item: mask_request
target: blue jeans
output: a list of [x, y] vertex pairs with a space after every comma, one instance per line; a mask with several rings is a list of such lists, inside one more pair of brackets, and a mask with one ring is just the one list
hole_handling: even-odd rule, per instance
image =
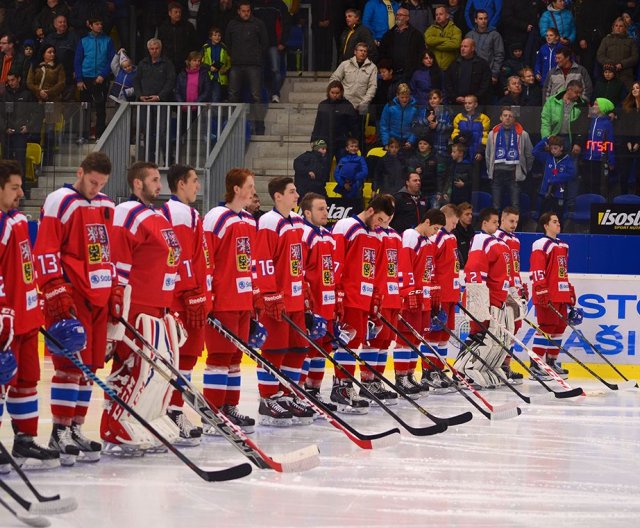
[[504, 188], [508, 189], [511, 200], [511, 206], [515, 207], [519, 207], [519, 189], [515, 171], [503, 171], [494, 169], [492, 181], [491, 185], [493, 201], [493, 207], [499, 210], [501, 209], [502, 194]]

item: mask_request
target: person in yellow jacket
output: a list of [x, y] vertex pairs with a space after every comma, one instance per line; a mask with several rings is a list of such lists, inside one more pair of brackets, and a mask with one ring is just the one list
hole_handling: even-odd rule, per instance
[[212, 27], [209, 32], [209, 40], [203, 45], [202, 52], [202, 64], [208, 68], [211, 81], [211, 102], [220, 102], [226, 100], [227, 94], [228, 76], [228, 72], [231, 67], [231, 60], [225, 45], [222, 41], [222, 34], [220, 29], [216, 27]]

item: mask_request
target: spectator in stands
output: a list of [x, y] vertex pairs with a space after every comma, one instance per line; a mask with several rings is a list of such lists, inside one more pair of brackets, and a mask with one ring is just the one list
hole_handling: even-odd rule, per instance
[[[130, 12], [131, 0], [113, 0], [107, 3], [107, 7], [111, 15], [113, 25], [117, 31], [120, 44], [120, 46], [126, 49], [133, 49], [131, 40], [130, 39]], [[203, 39], [197, 39], [200, 41]]]
[[489, 64], [475, 53], [475, 42], [470, 38], [466, 38], [462, 40], [460, 47], [460, 56], [451, 65], [445, 76], [445, 92], [451, 103], [462, 104], [467, 94], [474, 94], [480, 103], [487, 104], [490, 98], [492, 82], [492, 73], [490, 69]]
[[311, 4], [311, 10], [313, 25], [312, 27], [313, 35], [314, 66], [317, 71], [331, 71], [333, 68], [333, 43], [335, 30], [334, 25], [334, 15], [331, 10], [335, 8], [331, 0], [314, 0]]
[[409, 11], [409, 23], [423, 35], [426, 30], [433, 22], [432, 10], [430, 1], [420, 0], [407, 0], [402, 2], [401, 6]]
[[311, 137], [311, 143], [320, 140], [325, 141], [328, 149], [327, 158], [330, 164], [334, 156], [339, 160], [344, 153], [346, 142], [349, 138], [357, 138], [359, 134], [358, 125], [358, 115], [350, 101], [344, 99], [344, 89], [340, 81], [331, 81], [327, 87], [327, 98], [319, 104]]
[[346, 26], [340, 37], [338, 48], [338, 62], [349, 61], [354, 55], [355, 51], [355, 47], [358, 43], [363, 42], [368, 46], [368, 56], [371, 61], [377, 62], [378, 54], [378, 49], [370, 29], [361, 24], [361, 14], [360, 10], [354, 8], [350, 8], [345, 11]]
[[396, 78], [403, 82], [409, 82], [413, 74], [420, 65], [423, 54], [425, 50], [424, 36], [419, 31], [409, 24], [409, 10], [404, 7], [400, 7], [396, 13], [396, 22], [395, 26], [385, 33], [382, 38], [379, 50], [380, 57], [391, 59]]
[[465, 8], [465, 19], [468, 27], [473, 29], [476, 13], [480, 10], [485, 11], [488, 15], [488, 25], [493, 28], [497, 28], [499, 25], [501, 20], [502, 0], [467, 0]]
[[276, 103], [280, 103], [280, 91], [282, 86], [285, 55], [285, 46], [289, 35], [291, 24], [291, 19], [286, 4], [281, 0], [253, 0], [253, 12], [255, 17], [263, 21], [266, 28], [269, 41], [268, 46], [267, 53], [270, 75], [270, 88], [271, 102]]
[[144, 42], [148, 42], [149, 38], [156, 38], [159, 26], [167, 19], [167, 0], [146, 0], [143, 2], [138, 2], [134, 0], [137, 8], [136, 12], [137, 16], [137, 26], [140, 30]]
[[393, 0], [367, 0], [364, 8], [362, 21], [364, 26], [369, 28], [378, 46], [385, 33], [395, 25], [395, 14], [399, 6], [399, 4]]
[[[137, 73], [134, 83], [134, 94], [139, 101], [148, 103], [170, 101], [172, 97], [175, 84], [175, 68], [169, 59], [162, 55], [162, 43], [159, 39], [153, 38], [147, 42], [148, 57], [141, 60], [137, 67]], [[157, 109], [147, 105], [143, 110], [141, 118], [142, 128], [139, 132], [145, 136], [146, 146], [148, 150], [148, 160], [156, 159], [156, 137], [164, 138], [166, 131], [166, 113], [161, 111], [159, 122], [160, 126], [159, 130], [156, 129], [157, 119]], [[149, 131], [145, 130], [148, 116], [149, 120]], [[165, 143], [161, 140], [159, 143], [162, 149]]]
[[[478, 111], [478, 99], [474, 94], [469, 94], [463, 98], [464, 111], [456, 115], [453, 121], [453, 130], [451, 138], [454, 142], [461, 143], [465, 146], [465, 160], [473, 167], [472, 175], [471, 188], [468, 192], [480, 190], [480, 177], [486, 142], [490, 128], [490, 121], [489, 117]], [[468, 200], [466, 198], [462, 201], [470, 201], [470, 196]]]
[[37, 0], [16, 0], [13, 2], [4, 2], [7, 7], [7, 11], [4, 23], [4, 31], [13, 35], [17, 41], [23, 41], [24, 39], [33, 37], [33, 22], [40, 8], [40, 2]]
[[575, 160], [569, 155], [565, 153], [565, 140], [556, 136], [543, 137], [533, 150], [534, 157], [542, 163], [544, 167], [543, 179], [539, 189], [536, 209], [539, 214], [544, 211], [553, 211], [560, 215], [563, 211], [568, 190], [570, 186], [577, 187], [577, 174]]
[[539, 31], [542, 38], [545, 38], [547, 29], [554, 26], [558, 31], [560, 36], [560, 42], [565, 46], [572, 44], [576, 41], [576, 29], [574, 17], [570, 10], [565, 8], [566, 4], [566, 0], [552, 0], [547, 7], [547, 11], [542, 14], [539, 25]]
[[19, 76], [21, 75], [24, 70], [25, 58], [16, 48], [16, 41], [13, 35], [5, 33], [0, 36], [0, 94], [4, 89], [9, 72], [17, 72]]
[[593, 95], [594, 100], [600, 97], [605, 98], [613, 102], [616, 107], [620, 105], [627, 91], [622, 82], [618, 79], [615, 66], [612, 64], [607, 64], [602, 68], [602, 72], [600, 78], [596, 82]]
[[462, 38], [461, 31], [452, 21], [446, 8], [442, 6], [436, 8], [435, 13], [435, 23], [428, 28], [425, 33], [425, 41], [428, 49], [433, 51], [437, 62], [442, 71], [446, 71], [449, 67], [456, 59], [458, 55]]
[[354, 55], [351, 59], [343, 61], [333, 73], [330, 78], [330, 82], [336, 80], [341, 82], [344, 88], [344, 94], [346, 99], [350, 101], [358, 113], [363, 116], [367, 113], [368, 107], [375, 94], [377, 86], [377, 67], [368, 58], [368, 47], [366, 43], [361, 42], [356, 45]]
[[532, 43], [538, 40], [537, 33], [540, 16], [544, 8], [543, 0], [504, 0], [503, 3], [501, 20], [502, 26], [501, 32], [503, 37], [504, 44], [506, 48], [516, 43], [526, 46], [528, 40]]
[[137, 69], [130, 58], [122, 47], [113, 58], [111, 64], [111, 69], [114, 76], [114, 81], [110, 90], [110, 95], [121, 101], [135, 101], [135, 95], [134, 83], [137, 73]]
[[414, 153], [407, 156], [405, 160], [405, 165], [408, 172], [419, 174], [421, 181], [420, 195], [425, 198], [428, 206], [433, 208], [438, 206], [438, 202], [442, 199], [439, 193], [440, 186], [438, 180], [436, 155], [427, 137], [422, 137], [418, 139], [416, 149]]
[[259, 195], [255, 192], [251, 203], [245, 207], [245, 210], [251, 214], [257, 222], [265, 212], [260, 209], [261, 205]]
[[588, 132], [585, 136], [585, 142], [583, 146], [581, 174], [582, 182], [582, 192], [600, 194], [606, 198], [611, 198], [614, 196], [610, 193], [611, 183], [608, 178], [616, 166], [615, 147], [617, 143], [610, 114], [614, 111], [614, 104], [606, 98], [597, 98], [590, 110], [590, 120]]
[[460, 30], [462, 34], [466, 34], [471, 28], [467, 25], [465, 15], [465, 4], [466, 0], [448, 0], [446, 7], [447, 13], [449, 14], [449, 18]]
[[[26, 157], [26, 146], [29, 135], [39, 130], [41, 122], [39, 113], [33, 94], [27, 89], [22, 87], [20, 75], [15, 72], [10, 72], [7, 76], [5, 89], [2, 99], [4, 106], [4, 111], [0, 116], [0, 129], [4, 135], [3, 146], [3, 158], [17, 160], [24, 168]], [[7, 103], [12, 103], [10, 107]]]
[[293, 163], [295, 186], [301, 200], [308, 192], [313, 192], [326, 197], [326, 190], [325, 186], [329, 178], [329, 162], [327, 158], [327, 144], [323, 139], [319, 139], [312, 142], [312, 150], [303, 153], [294, 159]]
[[164, 54], [169, 58], [176, 69], [176, 73], [180, 70], [186, 59], [190, 51], [200, 49], [200, 43], [196, 41], [196, 35], [194, 26], [189, 22], [183, 18], [183, 7], [177, 2], [171, 2], [168, 7], [168, 19], [161, 24], [158, 29], [158, 38], [161, 40]]
[[[58, 0], [46, 0], [45, 4], [39, 12], [32, 23], [33, 24], [34, 32], [38, 37], [40, 33], [43, 37], [54, 31], [53, 21], [57, 16], [62, 15], [69, 18], [70, 12], [69, 6], [64, 1]], [[86, 25], [87, 18], [83, 21]]]
[[[96, 113], [96, 125], [94, 138], [97, 139], [103, 133], [106, 126], [106, 101], [111, 60], [115, 54], [114, 46], [110, 37], [103, 34], [103, 21], [97, 18], [88, 20], [90, 31], [88, 35], [80, 40], [76, 52], [74, 64], [74, 69], [77, 88], [80, 92], [81, 100], [88, 103]], [[84, 129], [80, 141], [86, 140], [89, 134], [90, 113], [86, 112]]]
[[340, 158], [336, 165], [334, 173], [334, 177], [337, 183], [335, 190], [336, 194], [341, 195], [346, 203], [345, 207], [350, 206], [354, 208], [354, 212], [358, 212], [362, 210], [363, 191], [364, 183], [368, 175], [368, 167], [364, 158], [358, 153], [359, 145], [358, 140], [354, 138], [348, 138], [346, 144], [346, 154]]
[[519, 72], [520, 79], [521, 81], [522, 95], [523, 100], [526, 101], [526, 106], [542, 106], [542, 90], [535, 77], [533, 69], [526, 67]]
[[507, 189], [510, 195], [510, 206], [519, 207], [519, 183], [525, 180], [533, 164], [532, 145], [528, 134], [516, 120], [511, 107], [503, 107], [500, 116], [500, 124], [496, 125], [489, 133], [486, 146], [485, 155], [488, 177], [492, 182], [491, 186], [493, 199], [493, 207], [501, 210], [503, 190]]
[[395, 213], [391, 222], [391, 227], [401, 234], [407, 229], [413, 228], [422, 222], [429, 207], [426, 200], [421, 194], [421, 176], [414, 171], [408, 170], [406, 173], [404, 185], [398, 192], [394, 194], [395, 204]]
[[497, 86], [505, 56], [502, 37], [494, 27], [489, 26], [489, 16], [486, 10], [479, 9], [475, 13], [475, 24], [474, 29], [467, 33], [466, 38], [472, 39], [475, 44], [475, 51], [477, 56], [485, 60], [489, 65], [491, 72], [491, 83]]
[[209, 37], [203, 46], [202, 50], [203, 54], [203, 64], [207, 66], [211, 85], [211, 102], [220, 102], [227, 100], [228, 73], [231, 67], [231, 63], [228, 51], [225, 44], [222, 41], [222, 33], [220, 29], [214, 26], [209, 32]]
[[610, 32], [613, 21], [620, 14], [615, 1], [589, 0], [581, 0], [573, 5], [576, 23], [577, 43], [575, 47], [575, 51], [577, 55], [577, 61], [590, 73], [594, 72], [597, 51], [603, 38]]
[[614, 65], [618, 79], [630, 90], [634, 77], [634, 68], [638, 62], [638, 47], [634, 41], [627, 35], [626, 28], [623, 19], [619, 17], [614, 20], [612, 27], [612, 32], [603, 38], [597, 52], [597, 61], [601, 66]]
[[57, 102], [62, 100], [62, 96], [65, 86], [65, 81], [66, 77], [63, 65], [56, 61], [56, 51], [54, 46], [50, 45], [44, 47], [42, 52], [41, 59], [42, 59], [37, 67], [31, 67], [29, 71], [26, 84], [28, 89], [32, 92], [34, 98], [40, 102]]
[[253, 131], [257, 134], [265, 134], [264, 117], [265, 111], [261, 104], [264, 56], [269, 46], [269, 40], [264, 23], [252, 15], [251, 6], [249, 0], [241, 0], [237, 9], [238, 16], [229, 22], [225, 35], [224, 41], [228, 48], [232, 66], [229, 75], [229, 101], [233, 103], [242, 102], [243, 89], [248, 88], [251, 98], [251, 118], [254, 122]]
[[22, 44], [20, 51], [24, 57], [23, 68], [21, 72], [19, 72], [22, 79], [26, 79], [30, 68], [34, 65], [38, 64], [38, 57], [35, 56], [35, 44], [33, 39], [26, 39]]
[[500, 99], [498, 104], [501, 106], [525, 106], [527, 102], [522, 94], [522, 84], [519, 76], [509, 76], [507, 83], [507, 94]]
[[401, 145], [399, 140], [392, 137], [386, 145], [386, 154], [380, 158], [376, 166], [373, 184], [373, 190], [378, 193], [385, 194], [395, 194], [404, 184], [405, 167], [399, 156]]
[[[640, 82], [636, 81], [632, 85], [630, 92], [622, 102], [622, 112], [619, 113], [619, 119], [617, 123], [616, 130], [618, 138], [618, 167], [617, 172], [619, 179], [620, 194], [625, 194], [629, 193], [630, 187], [629, 183], [635, 181], [638, 188], [635, 194], [640, 194], [640, 178], [636, 177], [640, 161]], [[633, 172], [634, 165], [637, 167]]]
[[112, 27], [111, 18], [111, 14], [105, 0], [75, 0], [72, 4], [70, 12], [67, 8], [67, 13], [59, 13], [68, 17], [69, 23], [74, 30], [79, 40], [87, 35], [89, 30], [86, 22], [90, 19], [98, 18], [103, 21], [103, 32], [109, 36]]
[[382, 59], [377, 63], [378, 70], [377, 87], [375, 95], [369, 108], [369, 115], [375, 119], [373, 120], [377, 123], [385, 105], [392, 101], [396, 94], [397, 87], [400, 83], [394, 74], [393, 66], [390, 59]]
[[[209, 102], [211, 98], [211, 86], [208, 74], [208, 68], [202, 64], [202, 55], [200, 51], [190, 51], [185, 62], [185, 66], [176, 77], [175, 97], [177, 102], [196, 102], [200, 103]], [[184, 106], [182, 110], [187, 110], [189, 106]], [[192, 110], [196, 107], [191, 107]]]
[[415, 100], [411, 95], [410, 87], [405, 83], [399, 84], [396, 92], [396, 96], [392, 102], [385, 105], [379, 123], [379, 130], [380, 138], [383, 144], [387, 145], [392, 138], [399, 140], [403, 151], [403, 156], [413, 148], [416, 138], [412, 130], [412, 124], [417, 116], [417, 109]]
[[457, 241], [460, 263], [462, 269], [466, 263], [472, 240], [475, 234], [475, 230], [473, 226], [473, 208], [470, 202], [463, 202], [458, 205], [458, 223], [454, 229], [453, 233]]
[[236, 10], [233, 5], [232, 0], [220, 0], [217, 2], [204, 3], [198, 11], [196, 22], [197, 37], [199, 42], [204, 42], [206, 39], [211, 27], [219, 27], [222, 35], [226, 35], [226, 29], [230, 21], [236, 17]]
[[535, 76], [538, 81], [543, 84], [546, 80], [547, 75], [557, 66], [556, 57], [556, 51], [562, 47], [558, 30], [554, 27], [551, 27], [546, 30], [545, 37], [546, 42], [542, 45], [538, 51], [534, 68]]
[[507, 51], [507, 57], [504, 61], [500, 73], [500, 89], [506, 89], [509, 77], [519, 75], [519, 73], [523, 68], [527, 67], [523, 58], [524, 52], [523, 47], [520, 43], [515, 43], [510, 45]]
[[552, 70], [548, 74], [542, 89], [544, 101], [553, 96], [566, 89], [572, 80], [576, 80], [580, 82], [584, 88], [583, 97], [587, 102], [591, 100], [593, 90], [590, 76], [584, 67], [576, 63], [572, 58], [572, 52], [570, 48], [563, 46], [556, 51], [556, 58], [557, 66]]
[[421, 64], [411, 77], [410, 84], [411, 91], [419, 107], [423, 107], [427, 106], [430, 92], [434, 89], [441, 89], [443, 84], [442, 73], [437, 63], [435, 56], [432, 52], [427, 50], [423, 52], [421, 59]]
[[584, 110], [587, 106], [585, 99], [583, 99], [584, 88], [582, 84], [579, 80], [576, 79], [569, 81], [566, 89], [547, 99], [542, 110], [541, 117], [541, 131], [542, 137], [556, 136], [560, 136], [568, 138], [568, 146], [574, 146], [574, 150], [571, 154], [576, 155], [580, 153], [581, 138], [574, 137], [582, 131], [586, 130], [586, 127], [576, 123], [582, 115]]
[[632, 38], [636, 44], [636, 45], [640, 46], [640, 23], [634, 21], [630, 14], [627, 12], [623, 12], [622, 16], [627, 32], [628, 36]]
[[70, 101], [75, 90], [74, 67], [75, 54], [78, 43], [78, 39], [75, 32], [69, 30], [67, 19], [64, 15], [59, 15], [53, 20], [54, 31], [48, 34], [43, 41], [43, 46], [52, 45], [55, 47], [57, 61], [63, 66], [66, 77], [66, 87], [63, 96], [63, 101]]
[[451, 160], [446, 170], [446, 176], [444, 180], [441, 193], [444, 201], [448, 201], [455, 205], [471, 201], [472, 193], [473, 168], [470, 163], [466, 159], [466, 147], [460, 143], [454, 143], [451, 147]]

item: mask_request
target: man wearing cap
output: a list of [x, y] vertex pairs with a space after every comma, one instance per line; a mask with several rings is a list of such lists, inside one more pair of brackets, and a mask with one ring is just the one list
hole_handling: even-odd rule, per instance
[[294, 161], [294, 178], [296, 188], [301, 200], [307, 192], [314, 192], [326, 197], [326, 192], [325, 185], [328, 179], [329, 173], [329, 169], [327, 157], [327, 144], [323, 139], [319, 139], [311, 143], [312, 150], [305, 152], [297, 157]]

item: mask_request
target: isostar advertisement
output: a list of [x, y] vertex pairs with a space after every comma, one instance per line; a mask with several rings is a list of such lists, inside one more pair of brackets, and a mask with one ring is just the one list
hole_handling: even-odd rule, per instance
[[640, 205], [618, 204], [591, 204], [591, 217], [590, 234], [640, 235]]

